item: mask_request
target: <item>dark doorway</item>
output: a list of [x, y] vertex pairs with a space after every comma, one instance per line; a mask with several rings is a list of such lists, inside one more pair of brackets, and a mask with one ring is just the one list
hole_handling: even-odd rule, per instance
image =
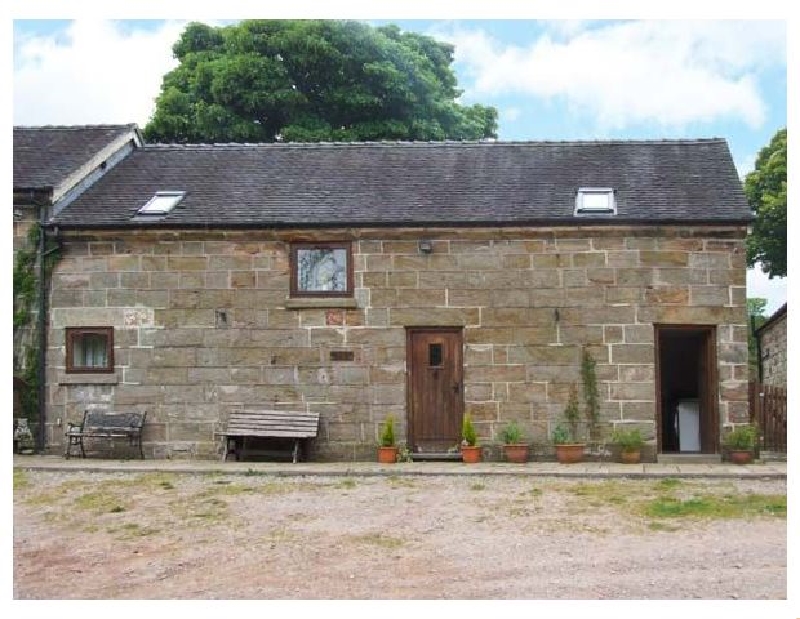
[[462, 328], [409, 328], [407, 332], [407, 360], [409, 369], [408, 388], [408, 442], [415, 453], [442, 453], [460, 442], [463, 412], [462, 363]]
[[656, 382], [658, 437], [660, 453], [694, 453], [713, 454], [718, 453], [718, 423], [716, 377], [716, 327], [710, 326], [655, 325], [656, 356]]

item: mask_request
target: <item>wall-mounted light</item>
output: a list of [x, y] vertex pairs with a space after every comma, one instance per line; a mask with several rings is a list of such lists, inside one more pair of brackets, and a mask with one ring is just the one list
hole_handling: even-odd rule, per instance
[[432, 242], [425, 240], [419, 241], [418, 247], [419, 251], [424, 254], [428, 254], [432, 253], [433, 249]]

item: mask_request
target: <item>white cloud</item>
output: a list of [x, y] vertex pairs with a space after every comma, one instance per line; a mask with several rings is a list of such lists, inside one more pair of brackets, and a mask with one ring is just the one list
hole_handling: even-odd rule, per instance
[[760, 264], [756, 264], [756, 268], [752, 269], [748, 269], [746, 278], [747, 298], [766, 298], [768, 301], [765, 314], [769, 316], [787, 301], [787, 278], [773, 278], [771, 281], [766, 274], [761, 271]]
[[163, 75], [178, 64], [172, 57], [171, 48], [185, 26], [186, 21], [166, 21], [152, 30], [121, 30], [117, 21], [76, 20], [69, 25], [65, 32], [46, 36], [29, 36], [19, 39], [14, 51], [14, 70], [13, 117], [15, 125], [119, 123], [136, 122], [142, 127], [146, 124], [154, 108], [154, 100], [159, 93]]
[[522, 111], [519, 107], [511, 107], [505, 108], [500, 111], [500, 118], [504, 121], [513, 122], [517, 120], [521, 115]]
[[434, 35], [455, 44], [455, 58], [467, 79], [460, 80], [463, 85], [472, 82], [469, 95], [480, 96], [519, 93], [548, 99], [559, 97], [565, 99], [568, 111], [595, 116], [599, 130], [619, 129], [637, 123], [657, 123], [666, 127], [682, 127], [691, 122], [709, 122], [723, 118], [741, 119], [753, 128], [763, 125], [767, 109], [758, 88], [757, 71], [772, 66], [786, 66], [786, 28], [784, 22], [742, 22], [720, 21], [687, 22], [667, 21], [639, 21], [607, 24], [586, 29], [584, 24], [563, 25], [556, 36], [551, 35], [551, 22], [543, 35], [525, 47], [500, 43], [480, 30], [435, 30]]

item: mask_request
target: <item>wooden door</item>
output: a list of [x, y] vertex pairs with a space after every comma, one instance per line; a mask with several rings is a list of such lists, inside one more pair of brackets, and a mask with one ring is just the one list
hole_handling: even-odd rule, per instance
[[701, 452], [709, 454], [718, 453], [719, 449], [718, 414], [717, 399], [716, 356], [715, 352], [716, 346], [714, 329], [710, 328], [701, 332], [699, 371], [698, 381], [699, 389], [701, 440]]
[[407, 342], [407, 357], [409, 369], [408, 392], [409, 422], [409, 444], [416, 452], [442, 452], [460, 443], [463, 408], [462, 332], [460, 328], [447, 328], [425, 329], [408, 329]]

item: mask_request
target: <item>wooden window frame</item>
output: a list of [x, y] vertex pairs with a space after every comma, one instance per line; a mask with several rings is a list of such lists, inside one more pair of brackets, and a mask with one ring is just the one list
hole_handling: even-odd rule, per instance
[[[114, 347], [114, 327], [94, 326], [92, 327], [67, 327], [65, 330], [66, 354], [66, 373], [91, 374], [107, 374], [115, 372]], [[98, 368], [80, 366], [76, 367], [73, 361], [74, 344], [76, 339], [85, 335], [104, 335], [106, 338], [106, 349], [107, 363], [106, 367]]]
[[[328, 242], [299, 242], [291, 243], [289, 252], [290, 260], [290, 298], [352, 298], [354, 294], [354, 274], [352, 241], [330, 241]], [[346, 269], [346, 291], [304, 291], [298, 289], [298, 251], [302, 249], [345, 249], [347, 253], [346, 258], [347, 262]]]

